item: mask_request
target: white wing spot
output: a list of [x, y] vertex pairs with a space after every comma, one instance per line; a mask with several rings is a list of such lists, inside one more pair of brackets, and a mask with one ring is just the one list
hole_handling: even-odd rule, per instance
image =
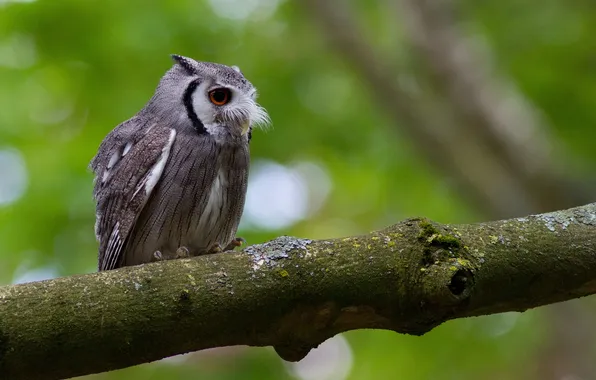
[[107, 168], [107, 169], [111, 169], [120, 159], [122, 155], [119, 149], [118, 151], [114, 152], [111, 157], [108, 163]]
[[133, 144], [130, 142], [128, 142], [125, 146], [122, 153], [122, 157], [124, 157], [130, 150], [131, 149]]
[[[102, 183], [105, 183], [109, 178], [111, 174], [111, 170], [120, 160], [123, 157], [125, 153], [122, 153], [120, 149], [117, 150], [117, 151], [112, 154], [104, 172], [102, 176]], [[125, 149], [126, 151], [126, 146]]]
[[165, 166], [168, 159], [171, 148], [175, 139], [176, 133], [175, 129], [171, 129], [169, 138], [167, 144], [163, 147], [161, 156], [156, 164], [154, 165], [149, 174], [147, 180], [145, 184], [145, 193], [148, 194], [152, 191], [162, 174]]

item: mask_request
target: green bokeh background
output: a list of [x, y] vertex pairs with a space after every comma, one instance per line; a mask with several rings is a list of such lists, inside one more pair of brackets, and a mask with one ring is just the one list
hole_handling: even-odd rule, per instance
[[[93, 232], [92, 174], [86, 169], [102, 138], [117, 124], [133, 115], [150, 97], [160, 77], [171, 65], [169, 54], [176, 53], [202, 60], [238, 65], [260, 92], [260, 102], [269, 112], [274, 126], [269, 132], [254, 132], [250, 151], [255, 162], [266, 160], [289, 166], [304, 161], [317, 164], [327, 175], [332, 186], [321, 207], [304, 219], [280, 229], [245, 228], [240, 234], [253, 244], [285, 234], [311, 238], [329, 238], [365, 233], [411, 216], [425, 216], [440, 222], [458, 223], [480, 221], [485, 217], [457, 192], [449, 177], [435, 170], [378, 106], [372, 92], [344, 59], [335, 53], [299, 1], [256, 0], [166, 1], [66, 0], [0, 1], [0, 149], [22, 157], [27, 176], [26, 188], [14, 202], [0, 204], [0, 284], [10, 284], [17, 280], [69, 275], [95, 271], [97, 246]], [[565, 163], [575, 175], [588, 175], [596, 163], [596, 6], [590, 1], [485, 0], [459, 2], [469, 30], [485, 39], [500, 70], [510, 76], [553, 128], [552, 133], [566, 152]], [[543, 379], [552, 345], [553, 308], [545, 308], [520, 314], [514, 313], [448, 322], [420, 339], [384, 331], [354, 331], [343, 335], [352, 355], [342, 355], [338, 365], [349, 369], [348, 379]], [[148, 364], [96, 376], [92, 379], [293, 379], [292, 371], [268, 348], [229, 348], [188, 355], [184, 359]], [[389, 2], [352, 1], [372, 43], [392, 57], [410, 54], [407, 47], [399, 45], [399, 20], [386, 9]], [[594, 344], [588, 342], [578, 354], [590, 362], [594, 355]], [[594, 301], [589, 299], [573, 307], [590, 316]], [[15, 170], [0, 164], [0, 184]], [[596, 378], [596, 368], [587, 367], [580, 378]], [[334, 360], [322, 354], [323, 364]], [[345, 378], [334, 372], [328, 379]], [[254, 6], [243, 18], [241, 13]]]

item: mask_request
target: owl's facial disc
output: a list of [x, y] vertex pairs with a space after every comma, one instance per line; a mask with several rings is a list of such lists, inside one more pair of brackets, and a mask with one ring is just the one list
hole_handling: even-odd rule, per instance
[[[265, 109], [258, 105], [255, 100], [256, 96], [256, 92], [252, 86], [248, 92], [246, 89], [230, 87], [225, 89], [230, 92], [230, 97], [228, 103], [219, 105], [215, 102], [211, 101], [218, 109], [216, 110], [222, 123], [238, 129], [241, 135], [246, 135], [254, 126], [265, 125], [269, 123], [269, 118]], [[222, 89], [210, 90], [210, 94], [215, 92], [222, 91]]]
[[222, 74], [222, 78], [202, 78], [194, 81], [195, 85], [191, 90], [192, 94], [186, 106], [191, 108], [190, 114], [194, 113], [202, 126], [202, 130], [215, 137], [228, 135], [237, 136], [245, 136], [255, 127], [269, 125], [269, 117], [265, 109], [256, 103], [256, 91], [252, 85], [243, 78], [234, 78], [240, 74], [233, 70], [233, 79]]
[[213, 135], [219, 135], [225, 133], [226, 129], [233, 134], [240, 135], [246, 135], [253, 127], [260, 126], [266, 126], [269, 122], [269, 117], [265, 109], [256, 103], [255, 99], [257, 95], [253, 87], [248, 90], [229, 85], [211, 82], [206, 82], [198, 85], [194, 92], [193, 97], [192, 105], [198, 117], [204, 125], [207, 132]]

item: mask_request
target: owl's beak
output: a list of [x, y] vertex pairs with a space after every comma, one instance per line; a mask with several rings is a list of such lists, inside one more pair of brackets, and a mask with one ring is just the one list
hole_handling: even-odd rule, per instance
[[248, 133], [250, 129], [250, 122], [248, 119], [241, 124], [242, 131], [241, 134], [244, 135]]

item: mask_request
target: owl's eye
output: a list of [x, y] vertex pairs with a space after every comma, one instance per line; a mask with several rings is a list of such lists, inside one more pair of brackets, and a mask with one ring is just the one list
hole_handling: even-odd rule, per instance
[[209, 92], [209, 98], [212, 103], [218, 106], [222, 106], [226, 104], [230, 101], [231, 97], [231, 93], [229, 89], [225, 88], [218, 88]]

